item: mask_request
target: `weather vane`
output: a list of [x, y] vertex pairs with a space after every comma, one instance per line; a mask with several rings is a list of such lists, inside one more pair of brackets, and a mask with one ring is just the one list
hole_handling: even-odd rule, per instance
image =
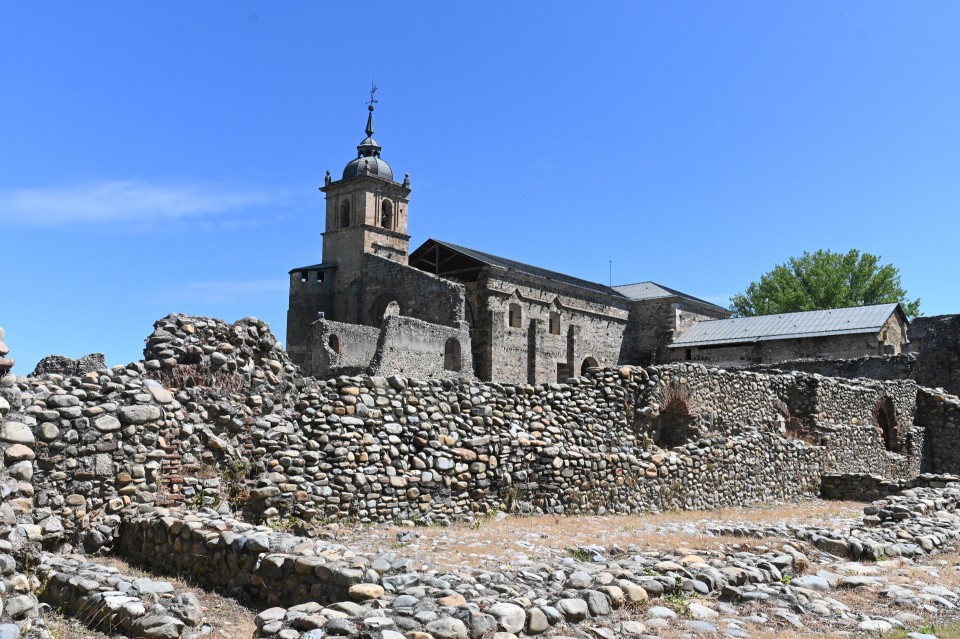
[[375, 104], [379, 102], [375, 98], [375, 94], [378, 89], [373, 80], [371, 81], [370, 98], [369, 104], [371, 107]]

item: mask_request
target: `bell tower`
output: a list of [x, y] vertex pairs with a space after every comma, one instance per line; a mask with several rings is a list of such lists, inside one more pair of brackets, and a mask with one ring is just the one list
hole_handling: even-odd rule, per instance
[[374, 254], [407, 265], [410, 239], [407, 233], [408, 202], [410, 191], [409, 175], [400, 183], [394, 181], [392, 169], [381, 157], [381, 147], [372, 136], [374, 132], [373, 117], [376, 86], [371, 91], [365, 137], [357, 147], [357, 156], [345, 166], [341, 180], [332, 180], [330, 172], [326, 174], [324, 186], [320, 189], [326, 196], [325, 231], [323, 235], [323, 262], [337, 265], [340, 273], [358, 267], [363, 254]]

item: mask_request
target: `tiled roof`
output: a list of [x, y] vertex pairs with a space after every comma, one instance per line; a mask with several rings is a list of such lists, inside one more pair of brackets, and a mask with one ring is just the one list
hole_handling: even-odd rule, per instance
[[833, 335], [868, 333], [878, 333], [892, 313], [898, 309], [898, 303], [880, 305], [834, 309], [706, 321], [701, 321], [670, 344], [672, 348], [712, 345], [744, 343]]

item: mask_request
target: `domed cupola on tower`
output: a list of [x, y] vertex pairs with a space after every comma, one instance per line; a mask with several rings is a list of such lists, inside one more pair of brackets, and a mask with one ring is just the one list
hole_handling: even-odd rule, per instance
[[373, 116], [374, 106], [371, 102], [368, 107], [368, 118], [365, 131], [367, 136], [357, 147], [358, 157], [347, 164], [343, 172], [342, 179], [346, 179], [368, 175], [393, 181], [393, 172], [389, 165], [380, 157], [381, 147], [372, 136], [374, 132], [373, 123]]
[[[381, 148], [374, 138], [373, 116], [376, 88], [374, 84], [371, 88], [365, 139], [357, 146], [358, 156], [345, 166], [341, 179], [335, 181], [328, 170], [321, 191], [326, 195], [326, 218], [323, 247], [323, 263], [336, 268], [337, 287], [359, 276], [371, 261], [364, 256], [374, 256], [407, 265], [409, 248], [408, 223], [408, 203], [411, 190], [409, 176], [405, 174], [402, 182], [394, 181], [392, 168], [380, 157]], [[351, 322], [358, 322], [354, 313], [335, 309], [333, 319], [348, 317]], [[343, 289], [341, 299], [349, 299], [352, 294]]]

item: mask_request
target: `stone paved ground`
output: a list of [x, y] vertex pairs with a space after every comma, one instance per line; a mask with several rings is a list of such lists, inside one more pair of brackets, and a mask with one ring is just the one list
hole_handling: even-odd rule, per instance
[[[785, 542], [799, 549], [810, 562], [793, 587], [818, 592], [830, 602], [818, 617], [804, 599], [804, 614], [771, 608], [767, 601], [725, 602], [711, 595], [686, 594], [653, 598], [643, 604], [623, 606], [610, 621], [587, 628], [558, 624], [544, 636], [601, 638], [617, 636], [624, 620], [636, 621], [646, 634], [667, 639], [707, 636], [799, 638], [833, 636], [911, 637], [918, 639], [960, 637], [960, 552], [954, 546], [915, 561], [907, 558], [883, 559], [877, 562], [851, 562], [775, 534], [795, 526], [841, 528], [860, 525], [863, 511], [862, 503], [812, 500], [795, 503], [703, 512], [683, 512], [624, 517], [497, 517], [449, 527], [369, 526], [329, 525], [320, 533], [348, 546], [369, 552], [390, 551], [415, 560], [420, 571], [456, 572], [459, 565], [514, 573], [532, 562], [561, 557], [600, 564], [613, 553], [625, 550], [705, 558], [783, 550]], [[849, 608], [847, 619], [837, 619], [835, 610]], [[768, 536], [757, 531], [765, 528], [773, 529]]]
[[[832, 555], [787, 535], [795, 527], [844, 528], [862, 521], [863, 503], [808, 500], [784, 505], [624, 517], [494, 517], [451, 527], [331, 524], [318, 529], [315, 534], [366, 554], [389, 552], [412, 560], [418, 573], [455, 573], [469, 568], [516, 575], [534, 562], [561, 562], [583, 572], [578, 578], [600, 580], [609, 559], [630, 554], [671, 557], [683, 567], [734, 557], [783, 552], [788, 545], [796, 550], [793, 567], [798, 576], [753, 591], [770, 598], [733, 601], [713, 593], [684, 592], [651, 594], [649, 600], [625, 604], [590, 622], [569, 625], [562, 621], [539, 636], [596, 639], [630, 636], [676, 639], [681, 637], [784, 638], [882, 636], [886, 638], [943, 639], [960, 635], [960, 550], [948, 544], [941, 552], [909, 559], [903, 557], [872, 562], [854, 562]], [[220, 638], [254, 636], [254, 612], [226, 598], [173, 579], [177, 591], [194, 592], [205, 606], [205, 636]], [[103, 639], [108, 637], [49, 613], [45, 618], [56, 639]], [[97, 560], [132, 576], [155, 576], [113, 558]], [[796, 610], [788, 607], [796, 597]]]

